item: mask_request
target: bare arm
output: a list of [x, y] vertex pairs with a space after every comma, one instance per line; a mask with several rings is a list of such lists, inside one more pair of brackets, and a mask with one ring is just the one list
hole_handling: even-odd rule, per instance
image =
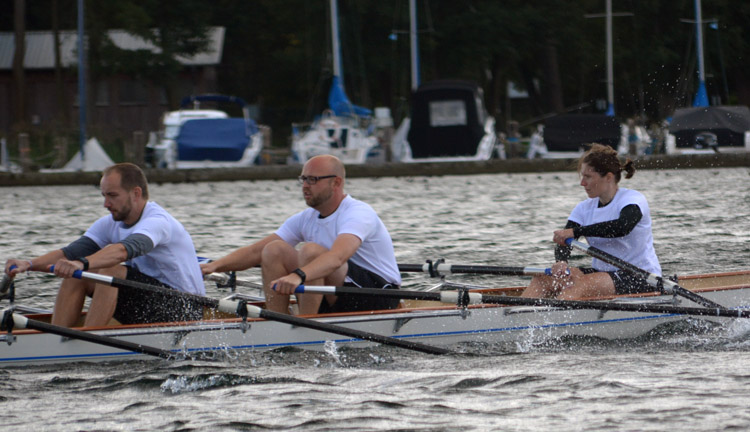
[[[89, 266], [88, 270], [92, 271], [96, 269], [106, 268], [115, 266], [127, 260], [128, 257], [126, 247], [120, 243], [114, 243], [106, 246], [92, 255], [85, 257], [89, 262]], [[54, 274], [60, 277], [72, 277], [75, 270], [84, 270], [84, 264], [76, 259], [70, 260], [62, 256], [55, 264]]]
[[215, 272], [234, 271], [240, 271], [260, 265], [261, 261], [261, 254], [265, 246], [272, 241], [282, 240], [277, 234], [272, 234], [251, 245], [240, 248], [217, 260], [204, 264], [200, 264], [203, 275]]
[[[320, 255], [314, 260], [300, 269], [306, 274], [308, 280], [320, 279], [325, 277], [337, 270], [349, 260], [357, 250], [361, 244], [361, 240], [356, 236], [352, 234], [341, 234], [335, 240], [330, 250]], [[300, 276], [295, 273], [290, 274], [271, 282], [271, 286], [276, 285], [276, 291], [283, 294], [292, 294], [294, 290], [301, 282]]]
[[[6, 262], [5, 273], [9, 275], [14, 276], [19, 273], [25, 272], [31, 270], [44, 271], [48, 270], [49, 266], [54, 264], [59, 260], [65, 258], [63, 251], [59, 249], [29, 260], [19, 259], [10, 259]], [[10, 267], [15, 265], [17, 267], [11, 271]]]

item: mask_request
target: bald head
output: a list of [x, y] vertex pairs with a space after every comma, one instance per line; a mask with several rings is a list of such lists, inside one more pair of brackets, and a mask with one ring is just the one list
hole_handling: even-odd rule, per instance
[[342, 162], [337, 157], [330, 155], [318, 155], [308, 160], [303, 168], [303, 172], [311, 172], [326, 173], [324, 174], [317, 174], [320, 175], [335, 175], [345, 180], [345, 168]]

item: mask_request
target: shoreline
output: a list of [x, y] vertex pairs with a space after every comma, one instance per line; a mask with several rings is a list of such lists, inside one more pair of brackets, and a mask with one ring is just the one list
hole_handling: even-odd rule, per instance
[[[513, 159], [466, 162], [398, 163], [387, 163], [346, 166], [348, 178], [366, 177], [402, 177], [460, 175], [506, 173], [533, 173], [567, 171], [573, 170], [578, 158], [564, 159], [520, 159]], [[157, 169], [145, 169], [144, 171], [150, 183], [166, 183], [274, 180], [295, 179], [301, 171], [301, 165], [263, 165], [240, 168], [222, 168], [175, 170]], [[750, 167], [750, 152], [678, 155], [652, 155], [633, 158], [638, 170]], [[0, 172], [0, 187], [21, 186], [98, 185], [101, 177], [101, 172], [97, 171], [87, 172], [38, 172], [16, 173]]]

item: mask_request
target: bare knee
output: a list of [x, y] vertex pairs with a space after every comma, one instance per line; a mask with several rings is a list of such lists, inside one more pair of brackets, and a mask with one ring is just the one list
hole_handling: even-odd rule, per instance
[[280, 240], [276, 240], [267, 244], [263, 249], [261, 255], [262, 263], [271, 262], [275, 262], [290, 255], [291, 254], [295, 254], [296, 251], [289, 244], [285, 242]]
[[328, 249], [318, 244], [314, 243], [306, 243], [300, 248], [299, 255], [299, 260], [301, 265], [304, 265], [312, 261], [322, 254], [328, 251]]

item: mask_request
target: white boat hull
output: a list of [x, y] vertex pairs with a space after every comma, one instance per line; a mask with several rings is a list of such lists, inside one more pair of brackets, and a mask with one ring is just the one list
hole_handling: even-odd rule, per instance
[[[314, 320], [386, 336], [438, 346], [453, 345], [463, 342], [497, 343], [506, 342], [525, 343], [571, 336], [584, 336], [608, 339], [628, 339], [644, 335], [659, 325], [684, 319], [685, 315], [612, 311], [559, 309], [544, 307], [477, 305], [464, 309], [433, 302], [421, 302], [415, 307], [386, 311], [314, 316]], [[88, 330], [100, 335], [175, 352], [176, 356], [203, 353], [231, 356], [243, 351], [260, 351], [283, 347], [320, 350], [332, 342], [339, 346], [367, 347], [374, 343], [348, 337], [261, 319], [248, 319], [246, 332], [240, 319], [216, 319], [199, 322], [124, 326]], [[0, 366], [87, 361], [138, 359], [150, 358], [145, 355], [31, 330], [13, 331], [14, 342], [8, 345], [8, 334], [0, 335]], [[700, 294], [718, 303], [735, 308], [750, 308], [750, 273], [742, 273], [742, 278], [720, 288], [704, 288]], [[680, 306], [700, 307], [685, 298], [652, 296], [623, 298], [614, 300], [643, 303], [670, 304], [677, 300]], [[703, 319], [721, 323], [734, 318], [702, 317]], [[41, 316], [28, 315], [32, 319], [45, 319]]]

